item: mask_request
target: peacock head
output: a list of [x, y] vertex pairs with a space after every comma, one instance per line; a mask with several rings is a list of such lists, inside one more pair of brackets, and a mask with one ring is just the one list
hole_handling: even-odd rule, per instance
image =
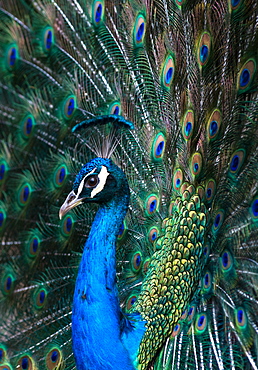
[[120, 193], [123, 189], [128, 188], [126, 177], [121, 169], [113, 163], [111, 159], [103, 158], [96, 158], [85, 164], [77, 175], [73, 185], [73, 190], [68, 195], [59, 212], [60, 219], [69, 211], [80, 204], [92, 202], [99, 203], [108, 203], [113, 198], [115, 194]]

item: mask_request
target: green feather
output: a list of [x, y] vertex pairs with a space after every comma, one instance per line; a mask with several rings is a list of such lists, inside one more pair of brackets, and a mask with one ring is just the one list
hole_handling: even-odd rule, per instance
[[[258, 251], [258, 124], [257, 65], [258, 61], [257, 2], [253, 0], [177, 0], [79, 1], [0, 0], [0, 320], [0, 369], [51, 370], [76, 369], [72, 348], [71, 320], [73, 292], [82, 251], [98, 207], [91, 204], [79, 206], [59, 220], [58, 213], [80, 168], [95, 156], [109, 157], [125, 172], [130, 188], [130, 205], [117, 239], [116, 254], [116, 274], [120, 308], [130, 318], [138, 311], [145, 321], [146, 331], [138, 349], [137, 364], [139, 370], [198, 369], [257, 369]], [[117, 129], [114, 115], [120, 116], [119, 122], [131, 122], [130, 129]], [[94, 127], [94, 118], [99, 117], [107, 125]], [[79, 123], [93, 119], [89, 125]]]

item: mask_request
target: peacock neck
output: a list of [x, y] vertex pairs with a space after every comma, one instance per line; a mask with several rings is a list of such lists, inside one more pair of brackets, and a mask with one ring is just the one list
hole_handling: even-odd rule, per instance
[[116, 238], [128, 208], [129, 198], [129, 188], [126, 179], [124, 186], [121, 192], [114, 195], [111, 201], [101, 204], [101, 205], [95, 217], [88, 239], [85, 245], [76, 282], [73, 304], [72, 326], [73, 342], [73, 348], [78, 370], [117, 369], [133, 369], [128, 353], [121, 341], [120, 318], [120, 311], [116, 286], [116, 265], [115, 260]]

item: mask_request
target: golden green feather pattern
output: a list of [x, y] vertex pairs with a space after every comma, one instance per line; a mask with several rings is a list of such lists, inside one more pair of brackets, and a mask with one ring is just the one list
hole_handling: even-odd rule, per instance
[[182, 197], [177, 197], [171, 205], [171, 212], [173, 216], [163, 220], [164, 236], [160, 237], [156, 242], [156, 246], [159, 250], [154, 253], [151, 260], [142, 290], [135, 305], [134, 309], [139, 311], [146, 322], [147, 329], [141, 344], [139, 351], [139, 364], [146, 364], [141, 367], [146, 369], [146, 365], [151, 361], [153, 355], [166, 339], [171, 334], [183, 313], [187, 307], [199, 282], [205, 261], [204, 250], [205, 242], [206, 220], [206, 215], [207, 211], [205, 206], [202, 202], [199, 194], [192, 194], [195, 190], [193, 186], [188, 186], [183, 192]]

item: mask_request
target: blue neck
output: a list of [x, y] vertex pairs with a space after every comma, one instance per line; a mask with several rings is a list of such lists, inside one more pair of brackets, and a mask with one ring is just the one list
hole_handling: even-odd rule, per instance
[[130, 370], [134, 369], [132, 362], [121, 338], [120, 322], [121, 318], [117, 291], [115, 281], [116, 271], [115, 260], [116, 238], [118, 234], [120, 226], [125, 216], [128, 207], [129, 199], [129, 191], [127, 183], [123, 189], [124, 193], [116, 194], [110, 202], [101, 205], [96, 215], [87, 241], [85, 245], [76, 283], [73, 304], [72, 326], [73, 348], [77, 369], [82, 370], [119, 369]]

